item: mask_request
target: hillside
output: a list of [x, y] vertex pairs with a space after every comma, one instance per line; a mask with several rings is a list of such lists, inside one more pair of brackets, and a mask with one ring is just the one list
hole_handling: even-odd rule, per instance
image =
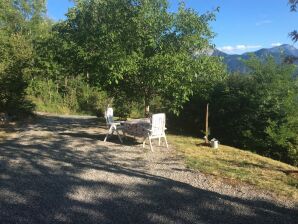
[[[243, 54], [240, 55], [236, 54], [228, 54], [223, 52], [216, 49], [214, 51], [212, 55], [214, 56], [218, 56], [223, 57], [224, 62], [227, 64], [228, 69], [230, 72], [234, 72], [247, 73], [248, 69], [243, 62], [243, 60], [247, 60], [250, 56], [252, 54], [253, 54], [258, 58], [263, 61], [266, 57], [271, 56], [274, 58], [277, 63], [281, 63], [284, 59], [288, 57], [293, 58], [298, 58], [298, 49], [291, 45], [285, 44], [280, 46], [269, 48], [264, 48], [254, 52], [247, 52]], [[294, 64], [298, 65], [298, 60], [296, 60]]]
[[219, 145], [219, 149], [213, 149], [204, 145], [202, 140], [197, 138], [177, 136], [170, 135], [169, 138], [170, 142], [175, 146], [177, 150], [186, 161], [187, 166], [192, 169], [197, 170], [203, 173], [213, 175], [221, 180], [225, 179], [228, 182], [236, 185], [246, 183], [257, 187], [260, 189], [269, 191], [274, 195], [298, 202], [298, 168], [272, 159], [261, 156], [251, 152], [223, 145]]

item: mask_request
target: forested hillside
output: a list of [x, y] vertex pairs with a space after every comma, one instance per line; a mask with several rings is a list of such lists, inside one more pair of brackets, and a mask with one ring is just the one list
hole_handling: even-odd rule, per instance
[[[228, 54], [223, 52], [216, 49], [213, 51], [213, 55], [216, 56], [222, 57], [224, 62], [227, 66], [229, 72], [237, 72], [244, 73], [244, 74], [249, 72], [249, 68], [246, 64], [245, 61], [247, 60], [253, 55], [259, 59], [259, 60], [264, 61], [266, 58], [271, 57], [275, 60], [276, 63], [280, 64], [284, 63], [288, 63], [298, 65], [298, 49], [291, 45], [285, 44], [282, 45], [266, 49], [264, 48], [254, 52], [247, 52], [240, 55], [236, 54]], [[293, 74], [294, 76], [298, 76], [298, 71], [296, 68]]]
[[259, 60], [253, 56], [246, 63], [250, 69], [248, 75], [229, 74], [221, 58], [205, 54], [206, 49], [213, 48], [212, 41], [214, 34], [210, 27], [210, 22], [215, 20], [217, 11], [200, 14], [181, 3], [177, 12], [170, 12], [167, 0], [110, 0], [106, 1], [94, 0], [77, 0], [74, 7], [69, 10], [64, 21], [53, 21], [46, 16], [46, 0], [5, 0], [0, 2], [0, 113], [12, 117], [20, 117], [33, 111], [42, 111], [60, 113], [80, 113], [101, 115], [107, 105], [113, 105], [117, 117], [140, 117], [151, 113], [163, 111], [167, 113], [169, 126], [184, 133], [191, 131], [194, 135], [204, 136], [204, 117], [206, 104], [210, 103], [211, 135], [222, 142], [248, 149], [273, 158], [297, 165], [298, 161], [298, 82], [292, 75], [295, 68], [290, 62], [278, 64], [269, 57]]

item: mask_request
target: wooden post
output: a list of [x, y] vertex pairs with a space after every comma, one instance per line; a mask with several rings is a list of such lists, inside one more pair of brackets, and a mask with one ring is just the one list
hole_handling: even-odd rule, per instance
[[209, 126], [208, 122], [209, 116], [209, 104], [208, 102], [206, 109], [206, 114], [205, 129], [206, 127], [205, 132], [206, 136], [205, 137], [205, 143], [208, 144], [209, 144], [208, 135], [209, 137]]
[[144, 104], [145, 108], [143, 109], [145, 109], [144, 113], [145, 117], [149, 117], [150, 112], [149, 99], [145, 96], [144, 100]]

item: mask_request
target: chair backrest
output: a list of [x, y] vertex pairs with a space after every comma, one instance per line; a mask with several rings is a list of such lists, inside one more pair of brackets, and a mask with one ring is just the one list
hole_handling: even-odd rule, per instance
[[155, 136], [159, 136], [164, 134], [165, 128], [166, 118], [164, 113], [161, 113], [157, 114], [153, 114], [152, 116], [152, 120], [151, 127], [152, 125], [151, 132], [152, 130], [151, 135]]
[[114, 122], [113, 117], [113, 108], [110, 107], [106, 109], [105, 114], [106, 123], [108, 124], [112, 124]]

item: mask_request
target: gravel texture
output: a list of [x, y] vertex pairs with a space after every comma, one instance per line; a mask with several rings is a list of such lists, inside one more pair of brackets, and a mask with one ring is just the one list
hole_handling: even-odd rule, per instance
[[143, 150], [141, 143], [132, 139], [126, 139], [125, 143], [121, 144], [116, 136], [104, 143], [103, 140], [107, 129], [94, 117], [66, 116], [48, 116], [42, 115], [35, 122], [15, 129], [6, 140], [0, 143], [0, 223], [160, 223], [298, 223], [298, 205], [293, 202], [276, 199], [270, 192], [260, 191], [251, 186], [230, 183], [229, 181], [186, 169], [183, 161], [172, 148], [168, 150], [164, 147], [155, 146], [155, 152], [151, 152], [148, 146]]

